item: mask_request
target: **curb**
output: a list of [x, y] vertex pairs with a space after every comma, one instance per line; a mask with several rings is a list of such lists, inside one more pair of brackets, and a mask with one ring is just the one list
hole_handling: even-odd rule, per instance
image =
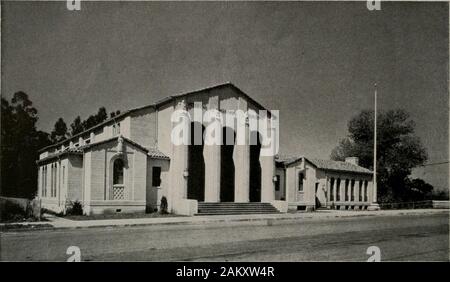
[[[450, 214], [448, 210], [429, 210], [431, 211], [417, 212], [410, 212], [406, 211], [393, 214], [387, 214], [383, 213], [377, 214], [372, 213], [364, 214], [332, 214], [320, 216], [317, 216], [318, 214], [294, 216], [290, 217], [272, 217], [250, 218], [220, 218], [216, 219], [212, 218], [207, 218], [206, 215], [204, 220], [165, 222], [119, 223], [121, 224], [89, 225], [85, 226], [81, 225], [76, 226], [54, 226], [50, 227], [47, 225], [44, 227], [38, 227], [43, 224], [36, 224], [31, 227], [13, 228], [5, 230], [1, 230], [0, 233], [17, 232], [65, 230], [85, 229], [94, 228], [120, 228], [127, 227], [150, 226], [175, 226], [177, 225], [184, 226], [192, 225], [190, 226], [203, 225], [213, 225], [223, 223], [234, 223], [238, 224], [247, 223], [262, 223], [259, 225], [273, 225], [277, 222], [281, 223], [286, 222], [295, 222], [312, 219], [325, 220], [329, 220], [339, 218], [373, 217], [376, 216], [394, 216], [417, 215]], [[46, 224], [52, 224], [50, 221]], [[3, 227], [8, 224], [2, 224]]]

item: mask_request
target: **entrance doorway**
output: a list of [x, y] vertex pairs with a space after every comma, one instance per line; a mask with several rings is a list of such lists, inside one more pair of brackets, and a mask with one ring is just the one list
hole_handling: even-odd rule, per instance
[[251, 131], [250, 140], [257, 140], [255, 145], [250, 144], [250, 185], [249, 189], [250, 191], [249, 198], [250, 202], [261, 202], [261, 165], [259, 160], [261, 148], [260, 137], [259, 133], [255, 131]]
[[233, 156], [235, 137], [235, 133], [233, 129], [228, 127], [223, 127], [222, 137], [221, 154], [221, 162], [220, 185], [220, 202], [234, 202], [235, 186], [235, 167], [234, 163]]
[[[188, 170], [187, 193], [187, 199], [193, 199], [199, 201], [204, 201], [205, 191], [205, 163], [203, 153], [204, 142], [203, 141], [203, 135], [205, 128], [201, 123], [196, 122], [192, 122], [191, 125], [190, 144], [188, 147]], [[200, 145], [195, 145], [194, 140], [194, 130], [201, 130], [202, 135], [202, 141]]]

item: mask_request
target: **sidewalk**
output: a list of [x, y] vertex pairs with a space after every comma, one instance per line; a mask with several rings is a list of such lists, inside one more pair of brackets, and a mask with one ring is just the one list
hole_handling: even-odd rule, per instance
[[[224, 215], [204, 216], [182, 217], [148, 218], [120, 219], [98, 220], [92, 220], [76, 221], [50, 215], [45, 215], [48, 221], [42, 222], [31, 222], [0, 224], [1, 228], [7, 225], [20, 225], [26, 228], [27, 226], [34, 227], [41, 230], [46, 229], [84, 228], [101, 227], [114, 227], [160, 225], [189, 225], [240, 224], [248, 224], [267, 225], [300, 222], [304, 220], [322, 220], [336, 218], [346, 218], [366, 216], [392, 216], [413, 215], [436, 214], [449, 214], [449, 209], [416, 209], [414, 210], [391, 210], [369, 211], [351, 211], [329, 210], [322, 210], [308, 213], [304, 212], [281, 214], [259, 214], [237, 215]], [[42, 228], [38, 228], [41, 224]]]

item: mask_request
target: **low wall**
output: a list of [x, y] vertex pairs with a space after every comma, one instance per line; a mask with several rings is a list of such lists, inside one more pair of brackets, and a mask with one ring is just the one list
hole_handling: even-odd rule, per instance
[[287, 201], [275, 200], [270, 202], [272, 206], [274, 206], [279, 212], [283, 213], [287, 213], [289, 204], [288, 203]]
[[2, 206], [2, 207], [6, 205], [7, 203], [11, 203], [20, 206], [25, 211], [30, 201], [29, 199], [22, 198], [6, 197], [2, 197], [4, 196], [0, 197], [0, 203]]
[[433, 204], [431, 200], [426, 200], [428, 201], [407, 202], [386, 203], [381, 203], [379, 204], [380, 208], [385, 210], [388, 209], [415, 209], [432, 208]]
[[3, 220], [11, 217], [15, 215], [19, 215], [27, 218], [29, 217], [40, 218], [41, 214], [41, 202], [39, 198], [31, 200], [23, 198], [5, 197], [1, 196], [0, 199], [0, 218]]
[[432, 204], [433, 208], [440, 209], [449, 209], [450, 207], [450, 201], [432, 201]]
[[145, 201], [92, 201], [87, 205], [83, 205], [83, 212], [87, 215], [105, 214], [124, 213], [145, 213], [146, 205]]
[[173, 213], [181, 215], [185, 215], [192, 216], [198, 213], [198, 202], [197, 200], [185, 199], [179, 199], [174, 205], [172, 209]]
[[58, 199], [54, 198], [41, 198], [41, 202], [42, 208], [48, 211], [50, 211], [58, 214], [59, 213], [64, 213], [65, 211], [65, 205], [58, 203]]

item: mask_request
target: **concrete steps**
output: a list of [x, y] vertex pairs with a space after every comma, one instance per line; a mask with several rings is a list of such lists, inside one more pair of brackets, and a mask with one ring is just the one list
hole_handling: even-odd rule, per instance
[[195, 215], [230, 215], [253, 214], [270, 214], [279, 213], [279, 211], [269, 203], [252, 202], [248, 203], [220, 202], [222, 203], [212, 203], [198, 202], [198, 213]]

